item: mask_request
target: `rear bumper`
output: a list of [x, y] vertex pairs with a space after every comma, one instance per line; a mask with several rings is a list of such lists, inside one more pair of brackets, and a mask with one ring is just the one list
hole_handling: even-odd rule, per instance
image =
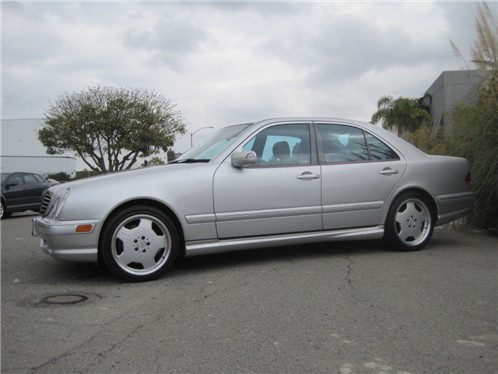
[[452, 194], [436, 196], [436, 200], [438, 205], [438, 215], [437, 226], [442, 225], [463, 217], [469, 212], [472, 207], [474, 201], [474, 197], [473, 192], [466, 192], [464, 193]]
[[[62, 222], [41, 217], [36, 217], [32, 219], [32, 235], [41, 237], [40, 248], [46, 253], [57, 259], [66, 261], [87, 262], [98, 262], [98, 235], [99, 221], [78, 221]], [[76, 226], [85, 224], [89, 224], [93, 225], [93, 231], [86, 233], [76, 233]]]

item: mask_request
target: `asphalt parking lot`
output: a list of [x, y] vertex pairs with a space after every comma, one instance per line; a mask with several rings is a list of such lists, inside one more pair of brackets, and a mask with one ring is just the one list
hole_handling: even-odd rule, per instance
[[185, 259], [181, 261], [165, 276], [154, 282], [135, 284], [121, 282], [95, 265], [59, 262], [42, 253], [38, 246], [38, 239], [30, 236], [30, 215], [23, 214], [1, 221], [2, 271], [1, 319], [2, 373], [373, 373], [496, 373], [498, 365], [497, 306], [497, 238], [445, 229], [437, 229], [430, 244], [422, 251], [410, 253], [393, 252], [380, 242], [326, 243], [320, 245], [267, 249]]

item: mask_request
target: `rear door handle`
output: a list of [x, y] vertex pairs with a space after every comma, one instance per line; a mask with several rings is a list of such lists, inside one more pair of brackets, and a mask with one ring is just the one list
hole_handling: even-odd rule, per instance
[[318, 179], [320, 176], [318, 174], [314, 174], [310, 172], [305, 172], [298, 176], [297, 175], [297, 179], [304, 180], [309, 180]]
[[386, 168], [382, 170], [379, 173], [382, 175], [391, 175], [398, 174], [398, 170], [394, 170], [390, 168]]

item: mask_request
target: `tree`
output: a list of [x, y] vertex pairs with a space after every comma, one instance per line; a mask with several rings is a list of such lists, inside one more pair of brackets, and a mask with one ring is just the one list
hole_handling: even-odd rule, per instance
[[405, 132], [409, 132], [414, 131], [424, 123], [430, 121], [431, 117], [427, 109], [423, 107], [422, 100], [418, 99], [401, 97], [395, 99], [391, 96], [387, 95], [380, 98], [377, 104], [378, 110], [372, 115], [371, 122], [376, 123], [382, 120], [383, 127], [390, 130], [396, 129], [399, 137]]
[[472, 62], [478, 66], [483, 73], [487, 76], [498, 69], [498, 23], [487, 3], [478, 4], [478, 16], [476, 22], [476, 30], [479, 38], [476, 40], [472, 49], [472, 54], [473, 58]]
[[[498, 147], [498, 93], [498, 22], [490, 7], [486, 3], [478, 4], [478, 15], [476, 21], [477, 38], [472, 48], [473, 62], [484, 77], [484, 82], [479, 91], [479, 96], [477, 102], [466, 105], [462, 103], [457, 104], [453, 113], [454, 132], [447, 135], [446, 143], [450, 154], [467, 158], [471, 166], [472, 185], [475, 195], [475, 200], [473, 210], [467, 217], [467, 222], [474, 227], [498, 233]], [[460, 57], [461, 54], [456, 46], [452, 43], [453, 48]]]
[[161, 158], [156, 156], [157, 157], [153, 157], [149, 160], [145, 160], [143, 166], [156, 166], [163, 165], [166, 163]]
[[38, 138], [47, 149], [48, 154], [59, 154], [69, 151], [76, 152], [93, 171], [109, 172], [130, 169], [137, 161], [139, 157], [148, 157], [161, 151], [166, 151], [174, 144], [176, 134], [185, 134], [185, 125], [179, 113], [174, 110], [174, 105], [157, 93], [145, 90], [95, 86], [81, 92], [62, 95], [46, 112], [43, 120], [45, 127], [38, 131]]

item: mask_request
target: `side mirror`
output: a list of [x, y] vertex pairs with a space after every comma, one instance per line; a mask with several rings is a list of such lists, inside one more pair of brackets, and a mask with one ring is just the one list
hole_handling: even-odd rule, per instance
[[238, 168], [242, 168], [247, 166], [256, 164], [257, 158], [257, 154], [253, 151], [243, 151], [241, 152], [237, 152], [233, 153], [231, 157], [231, 161], [233, 166]]

